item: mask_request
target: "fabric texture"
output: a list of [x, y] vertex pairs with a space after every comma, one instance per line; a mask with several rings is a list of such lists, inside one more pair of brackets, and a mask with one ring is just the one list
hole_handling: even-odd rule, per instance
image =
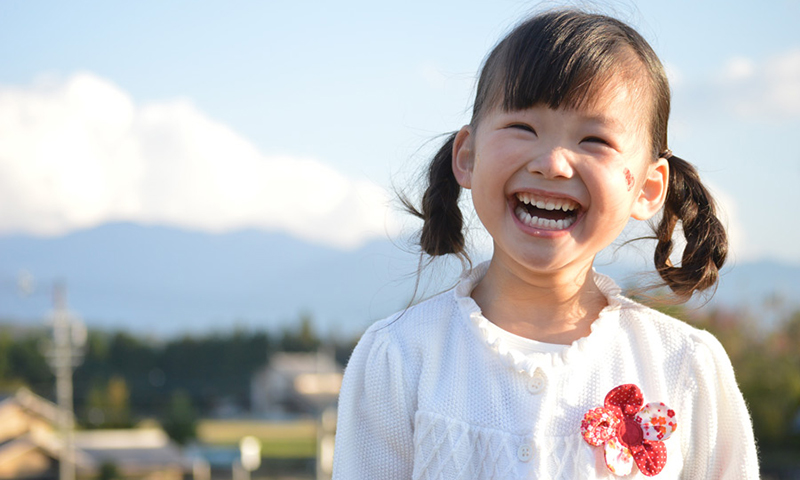
[[[364, 334], [348, 363], [341, 391], [334, 458], [334, 480], [381, 479], [618, 479], [607, 467], [604, 450], [585, 441], [580, 427], [586, 413], [602, 405], [606, 396], [615, 386], [637, 384], [645, 400], [662, 402], [676, 412], [680, 426], [663, 442], [667, 460], [656, 479], [758, 479], [758, 463], [750, 418], [725, 351], [712, 335], [625, 298], [612, 280], [595, 272], [595, 281], [609, 302], [591, 326], [591, 334], [563, 347], [528, 340], [503, 331], [487, 320], [469, 294], [486, 271], [486, 263], [466, 274], [456, 288], [376, 323]], [[635, 466], [628, 478], [647, 478]]]

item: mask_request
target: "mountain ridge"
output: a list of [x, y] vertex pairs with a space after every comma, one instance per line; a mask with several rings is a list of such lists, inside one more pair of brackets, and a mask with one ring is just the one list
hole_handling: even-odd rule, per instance
[[[69, 306], [93, 327], [169, 336], [234, 328], [282, 329], [291, 327], [301, 315], [310, 315], [321, 334], [355, 336], [373, 322], [407, 306], [412, 300], [419, 257], [391, 240], [375, 240], [349, 251], [308, 243], [277, 232], [243, 230], [227, 233], [206, 233], [161, 226], [145, 226], [123, 222], [107, 224], [57, 237], [17, 235], [0, 236], [0, 277], [5, 288], [0, 293], [0, 318], [26, 323], [40, 323], [50, 308], [49, 286], [59, 278], [67, 282]], [[723, 269], [720, 286], [711, 304], [756, 311], [767, 302], [781, 301], [784, 308], [800, 308], [800, 267], [771, 261], [736, 264]], [[448, 288], [455, 282], [460, 267], [453, 260], [426, 272], [417, 299]], [[19, 271], [29, 271], [37, 287], [32, 295], [23, 298], [11, 292]], [[597, 267], [625, 286], [632, 270], [620, 262]]]

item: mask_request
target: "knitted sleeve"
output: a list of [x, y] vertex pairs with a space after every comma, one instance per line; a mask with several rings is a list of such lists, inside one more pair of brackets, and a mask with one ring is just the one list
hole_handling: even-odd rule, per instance
[[685, 462], [682, 478], [691, 479], [759, 479], [758, 459], [751, 421], [746, 405], [735, 379], [731, 363], [721, 344], [709, 332], [699, 332], [695, 346], [693, 366], [686, 379], [686, 401], [685, 412], [692, 412], [683, 422], [683, 439]]
[[372, 328], [362, 337], [347, 365], [339, 399], [337, 429], [334, 454], [333, 480], [398, 479], [411, 478], [413, 466], [413, 415], [411, 407], [411, 396], [407, 388], [403, 372], [403, 360], [398, 346], [392, 343], [384, 331]]

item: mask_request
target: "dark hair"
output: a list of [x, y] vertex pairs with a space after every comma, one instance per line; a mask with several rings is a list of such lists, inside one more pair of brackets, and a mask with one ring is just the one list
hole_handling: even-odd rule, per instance
[[[685, 298], [714, 284], [727, 253], [727, 242], [724, 229], [716, 216], [713, 200], [691, 165], [678, 157], [667, 155], [667, 130], [670, 107], [670, 89], [663, 66], [646, 40], [627, 24], [608, 16], [573, 10], [560, 10], [537, 15], [523, 22], [494, 47], [484, 62], [478, 82], [471, 123], [474, 127], [487, 111], [498, 106], [509, 112], [543, 104], [551, 108], [582, 108], [591, 104], [593, 94], [615, 76], [624, 75], [632, 82], [638, 83], [646, 98], [651, 99], [650, 126], [652, 158], [669, 157], [670, 174], [668, 192], [660, 224], [656, 228], [657, 245], [655, 253], [656, 268], [664, 281], [679, 297]], [[460, 187], [452, 173], [452, 151], [455, 134], [451, 134], [431, 162], [428, 171], [428, 184], [419, 210], [406, 199], [402, 200], [407, 210], [424, 221], [419, 245], [425, 253], [435, 256], [451, 253], [466, 257], [462, 214], [458, 205]], [[687, 240], [680, 266], [673, 266], [669, 259], [673, 244], [672, 235], [679, 220]]]
[[[676, 156], [670, 156], [668, 160], [669, 164], [669, 185], [661, 220], [656, 229], [657, 243], [654, 256], [657, 271], [667, 285], [681, 298], [688, 298], [696, 291], [702, 291], [716, 284], [720, 269], [726, 260], [728, 245], [726, 231], [716, 215], [715, 201], [702, 183], [696, 170], [691, 164]], [[687, 243], [683, 250], [680, 267], [673, 266], [669, 258], [673, 248], [672, 235], [679, 220]]]

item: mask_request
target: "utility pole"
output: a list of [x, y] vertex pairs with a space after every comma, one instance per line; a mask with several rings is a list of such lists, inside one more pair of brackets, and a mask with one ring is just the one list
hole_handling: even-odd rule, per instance
[[317, 480], [330, 480], [332, 476], [333, 456], [335, 440], [335, 435], [337, 419], [337, 406], [330, 405], [321, 412], [317, 426], [317, 450], [316, 473]]
[[61, 452], [59, 464], [59, 480], [75, 480], [74, 416], [73, 407], [73, 391], [72, 376], [74, 368], [81, 363], [84, 346], [86, 342], [86, 329], [82, 322], [67, 310], [66, 293], [66, 285], [60, 282], [54, 285], [53, 294], [54, 309], [49, 320], [53, 329], [53, 337], [46, 349], [46, 356], [56, 378], [56, 392], [59, 414], [59, 426], [62, 442]]

